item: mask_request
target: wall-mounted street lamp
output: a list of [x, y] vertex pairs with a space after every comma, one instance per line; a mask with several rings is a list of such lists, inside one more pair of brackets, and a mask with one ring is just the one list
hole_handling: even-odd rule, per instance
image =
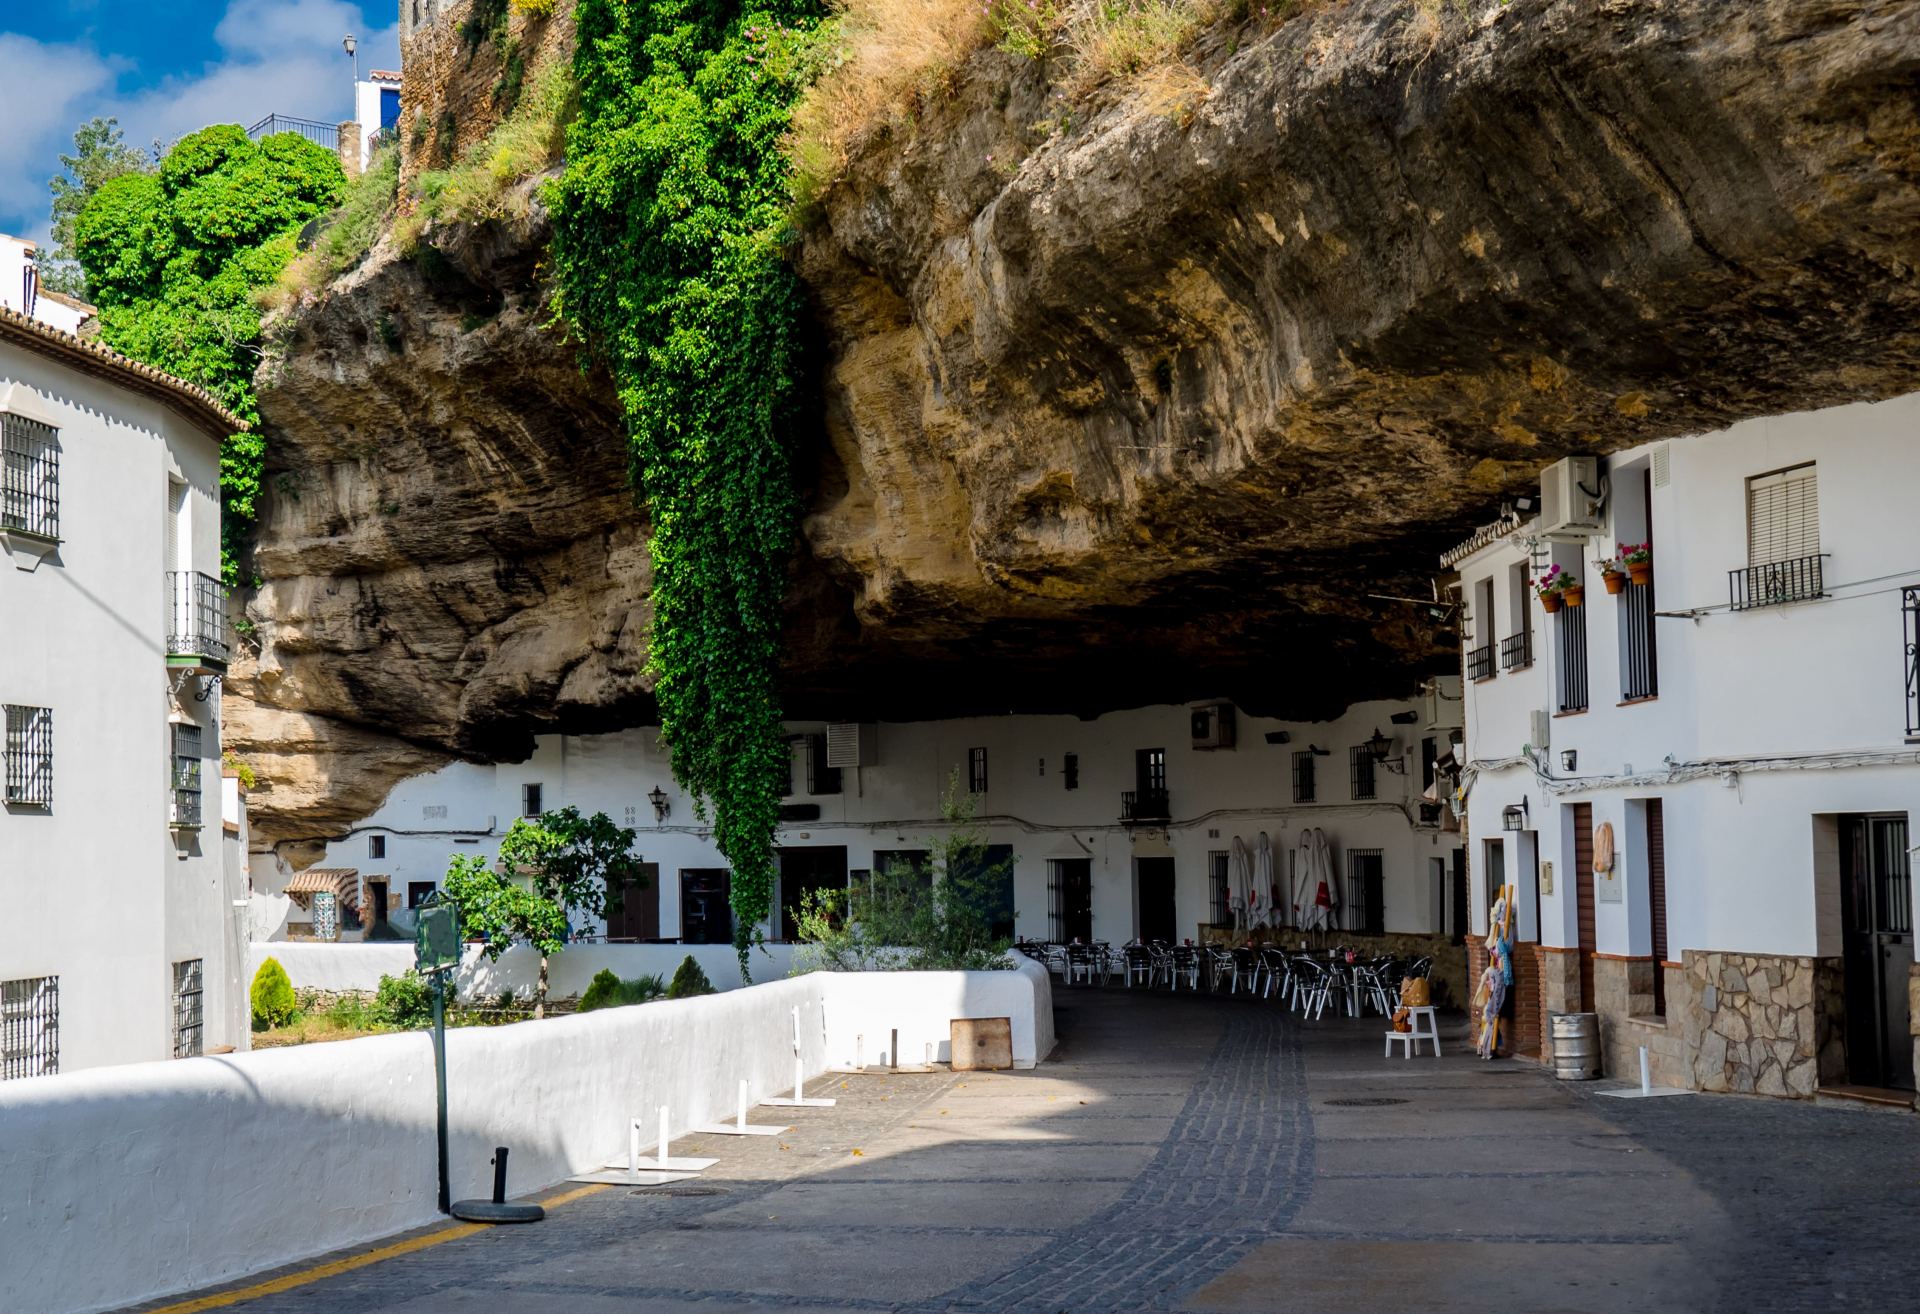
[[647, 796], [653, 808], [656, 819], [656, 823], [663, 822], [670, 813], [671, 803], [667, 795], [656, 785]]
[[1386, 738], [1377, 728], [1363, 746], [1368, 749], [1374, 763], [1396, 773], [1405, 773], [1405, 761], [1390, 756], [1394, 742]]

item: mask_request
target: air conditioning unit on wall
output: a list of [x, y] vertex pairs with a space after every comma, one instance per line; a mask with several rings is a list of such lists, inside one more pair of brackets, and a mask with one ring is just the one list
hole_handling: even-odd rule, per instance
[[1231, 703], [1204, 704], [1191, 709], [1191, 747], [1197, 750], [1233, 749], [1236, 743], [1235, 728], [1235, 708]]
[[827, 766], [831, 768], [878, 766], [878, 728], [876, 723], [829, 723], [826, 730]]
[[1541, 473], [1542, 512], [1536, 530], [1545, 539], [1561, 542], [1582, 542], [1603, 532], [1605, 528], [1605, 492], [1595, 457], [1576, 456], [1565, 458], [1547, 467]]

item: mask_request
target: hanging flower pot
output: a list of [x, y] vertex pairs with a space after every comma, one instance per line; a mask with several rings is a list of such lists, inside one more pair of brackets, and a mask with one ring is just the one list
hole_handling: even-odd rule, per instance
[[1567, 607], [1577, 607], [1583, 604], [1584, 596], [1584, 585], [1571, 585], [1563, 590]]
[[1608, 595], [1618, 595], [1624, 591], [1627, 581], [1627, 576], [1617, 571], [1602, 572], [1601, 577]]
[[1642, 586], [1650, 584], [1652, 579], [1652, 567], [1650, 560], [1643, 562], [1628, 562], [1628, 574], [1633, 584]]
[[1552, 614], [1558, 612], [1564, 603], [1561, 594], [1558, 590], [1541, 594], [1540, 601], [1543, 612], [1547, 614]]

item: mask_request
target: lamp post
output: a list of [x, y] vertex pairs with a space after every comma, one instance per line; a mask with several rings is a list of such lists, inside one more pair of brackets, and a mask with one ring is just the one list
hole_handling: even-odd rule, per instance
[[444, 1024], [445, 995], [448, 979], [460, 960], [461, 941], [458, 907], [441, 902], [438, 891], [419, 910], [416, 933], [416, 970], [432, 982], [434, 1011], [433, 1046], [436, 1082], [438, 1170], [438, 1209], [443, 1213], [451, 1212], [448, 1154], [449, 1143]]
[[357, 38], [349, 32], [343, 39], [343, 48], [349, 55], [352, 61], [353, 75], [353, 85], [352, 96], [350, 100], [350, 114], [357, 120]]

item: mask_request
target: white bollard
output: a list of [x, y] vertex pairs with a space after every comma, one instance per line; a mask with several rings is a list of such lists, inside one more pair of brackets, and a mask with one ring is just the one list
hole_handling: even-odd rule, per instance
[[641, 1142], [640, 1120], [636, 1118], [631, 1120], [629, 1153], [627, 1161], [627, 1172], [630, 1184], [638, 1184]]
[[736, 1126], [744, 1133], [747, 1126], [748, 1116], [748, 1083], [747, 1079], [741, 1079], [738, 1085], [738, 1098]]
[[1651, 1090], [1649, 1055], [1647, 1047], [1643, 1046], [1639, 1048], [1639, 1056], [1641, 1080], [1641, 1089], [1643, 1094], [1650, 1094]]

